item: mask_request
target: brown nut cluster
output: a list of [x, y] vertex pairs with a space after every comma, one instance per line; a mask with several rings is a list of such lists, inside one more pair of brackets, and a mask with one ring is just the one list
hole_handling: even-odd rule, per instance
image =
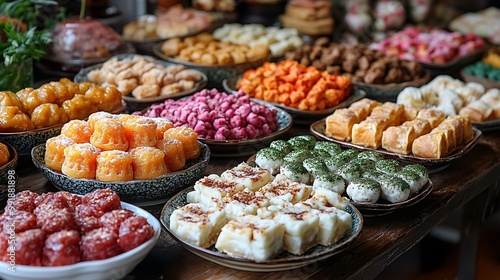
[[379, 84], [400, 83], [415, 80], [425, 75], [424, 67], [417, 62], [401, 60], [396, 57], [387, 56], [383, 53], [377, 50], [369, 49], [367, 45], [360, 44], [356, 46], [352, 45], [333, 43], [326, 37], [320, 37], [311, 44], [305, 45], [295, 51], [287, 52], [284, 58], [298, 61], [298, 62], [307, 66], [313, 66], [323, 71], [327, 71], [330, 73], [345, 74], [347, 73], [352, 75], [355, 82], [363, 82], [369, 84]]

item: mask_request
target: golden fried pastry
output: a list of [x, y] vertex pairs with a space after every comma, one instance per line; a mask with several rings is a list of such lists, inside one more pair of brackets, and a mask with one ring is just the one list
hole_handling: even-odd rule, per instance
[[166, 165], [168, 169], [172, 172], [182, 169], [185, 165], [186, 160], [182, 142], [176, 139], [170, 138], [165, 139], [161, 139], [156, 143], [156, 147], [162, 150], [165, 154], [164, 160]]
[[413, 142], [418, 136], [412, 126], [406, 126], [400, 125], [402, 126], [396, 126], [388, 127], [382, 134], [382, 147], [387, 150], [393, 152], [403, 154], [409, 154], [411, 151]]
[[371, 114], [372, 110], [377, 106], [380, 106], [380, 102], [366, 98], [364, 98], [360, 100], [353, 103], [349, 106], [349, 109], [357, 115], [359, 121], [365, 120], [367, 116]]
[[161, 48], [162, 52], [168, 56], [175, 56], [179, 55], [180, 51], [184, 48], [185, 44], [180, 38], [173, 38], [166, 41], [162, 44]]
[[191, 128], [183, 126], [171, 128], [164, 132], [164, 139], [169, 138], [173, 138], [178, 140], [182, 142], [186, 159], [193, 159], [198, 158], [201, 154], [201, 149], [197, 139], [198, 136], [196, 132]]
[[394, 103], [390, 102], [386, 102], [380, 106], [375, 107], [372, 111], [370, 115], [371, 116], [383, 117], [386, 121], [387, 123], [387, 127], [389, 126], [400, 125], [401, 123], [401, 119], [404, 112], [404, 105]]
[[133, 156], [129, 153], [124, 151], [118, 150], [112, 150], [110, 151], [105, 151], [101, 152], [97, 158], [96, 178], [97, 180], [110, 182], [115, 181], [129, 181], [134, 179], [134, 173], [132, 164], [133, 162]]
[[382, 144], [382, 136], [383, 132], [387, 127], [387, 122], [385, 117], [370, 116], [365, 120], [352, 126], [352, 143], [363, 146], [378, 149]]
[[94, 124], [99, 120], [105, 118], [117, 119], [119, 118], [115, 115], [107, 112], [101, 111], [91, 114], [88, 118], [87, 123], [92, 130], [92, 132], [94, 128]]
[[159, 140], [163, 139], [165, 131], [173, 127], [173, 123], [169, 120], [164, 118], [150, 118], [156, 123], [156, 127], [157, 139]]
[[173, 83], [162, 87], [160, 93], [161, 96], [169, 96], [175, 94], [184, 90], [184, 87], [178, 83]]
[[134, 179], [140, 180], [143, 179], [152, 179], [165, 174], [169, 172], [164, 160], [165, 155], [163, 151], [157, 148], [153, 147], [137, 147], [130, 150], [130, 154], [133, 156], [133, 161]]
[[135, 120], [141, 118], [141, 116], [134, 115], [128, 114], [118, 114], [117, 117], [118, 121], [122, 122], [123, 123]]
[[415, 119], [418, 113], [419, 109], [416, 108], [411, 106], [406, 106], [405, 104], [404, 109], [404, 111], [401, 117], [401, 122], [403, 122], [410, 121]]
[[156, 97], [160, 94], [161, 90], [158, 84], [144, 84], [136, 87], [132, 92], [132, 94], [135, 98], [140, 99]]
[[76, 143], [72, 139], [62, 134], [48, 139], [45, 144], [46, 151], [44, 157], [45, 161], [45, 165], [49, 168], [56, 171], [61, 171], [63, 162], [65, 158], [64, 153], [64, 149]]
[[93, 106], [97, 108], [97, 110], [110, 112], [119, 108], [122, 104], [122, 94], [116, 87], [110, 86], [105, 87], [95, 87], [86, 91], [84, 97], [92, 103]]
[[97, 158], [101, 151], [96, 147], [89, 143], [84, 143], [80, 144], [74, 144], [64, 149], [64, 160], [61, 168], [61, 172], [66, 175], [75, 178], [79, 178], [94, 179], [96, 174], [97, 162]]
[[61, 130], [61, 134], [71, 139], [76, 143], [86, 143], [90, 142], [90, 138], [93, 132], [93, 130], [86, 121], [80, 120], [72, 120], [65, 124], [64, 124]]
[[58, 124], [62, 124], [67, 123], [69, 119], [65, 111], [56, 104], [49, 103], [45, 103], [40, 105], [34, 109], [31, 116], [31, 120], [35, 128], [39, 128], [46, 127]]
[[0, 106], [0, 132], [15, 132], [26, 131], [34, 129], [34, 126], [29, 117], [29, 116], [24, 113], [16, 106]]
[[430, 123], [432, 128], [436, 127], [444, 120], [446, 116], [445, 115], [442, 111], [438, 110], [430, 109], [420, 109], [416, 117], [416, 119], [422, 119], [426, 120]]
[[441, 131], [436, 131], [428, 134], [423, 135], [415, 139], [412, 146], [412, 152], [414, 156], [426, 158], [430, 158], [437, 159], [445, 157], [447, 154], [448, 148], [446, 145], [445, 133]]
[[62, 105], [63, 110], [65, 111], [67, 115], [70, 120], [79, 119], [86, 119], [91, 113], [97, 112], [97, 108], [83, 95], [77, 94], [72, 99], [64, 101]]
[[424, 119], [415, 119], [413, 120], [404, 122], [402, 125], [405, 126], [411, 126], [414, 130], [415, 132], [418, 136], [423, 135], [429, 133], [432, 129], [430, 122]]
[[[54, 82], [54, 81], [47, 84], [42, 85], [40, 88], [44, 88], [45, 87], [50, 88], [55, 95], [56, 97], [55, 103], [60, 106], [65, 100], [68, 100], [74, 97], [74, 95], [79, 93], [79, 91], [75, 91], [71, 91], [69, 90], [67, 85], [63, 83], [59, 82]], [[74, 90], [74, 89], [70, 84], [70, 87]]]
[[156, 131], [157, 127], [156, 123], [151, 118], [143, 117], [138, 118], [130, 119], [122, 123], [125, 129], [125, 135], [129, 145], [129, 149], [141, 146], [155, 146], [157, 141], [157, 135]]
[[23, 110], [23, 106], [21, 101], [15, 93], [8, 91], [0, 91], [0, 106], [15, 106], [22, 110]]
[[446, 145], [448, 149], [447, 150], [446, 155], [451, 154], [457, 147], [456, 138], [456, 132], [454, 127], [455, 126], [443, 124], [445, 125], [440, 125], [435, 128], [431, 131], [431, 133], [436, 132], [443, 132], [445, 136]]
[[337, 109], [333, 114], [329, 115], [326, 119], [326, 124], [325, 135], [326, 135], [335, 139], [342, 140], [350, 141], [351, 139], [352, 129], [353, 125], [359, 122], [358, 116], [352, 111], [346, 108], [341, 109]]
[[462, 122], [455, 118], [447, 118], [437, 127], [446, 127], [455, 130], [455, 140], [457, 147], [459, 147], [466, 143], [464, 143], [464, 125]]
[[109, 118], [103, 118], [94, 122], [94, 129], [92, 134], [90, 138], [90, 143], [100, 149], [105, 151], [114, 150], [118, 150], [127, 151], [129, 146], [128, 141], [126, 137], [126, 130], [122, 123], [115, 119]]
[[55, 103], [56, 99], [56, 95], [55, 95], [53, 90], [49, 87], [41, 87], [34, 90], [21, 97], [21, 101], [23, 104], [24, 109], [30, 116], [34, 109], [40, 105], [46, 103]]
[[460, 115], [456, 116], [448, 116], [447, 120], [455, 120], [455, 119], [461, 122], [463, 126], [463, 144], [469, 143], [473, 138], [474, 140], [474, 132], [472, 126], [471, 120], [466, 116], [463, 116]]
[[10, 153], [8, 148], [4, 143], [0, 143], [0, 166], [2, 166], [6, 164], [10, 159]]

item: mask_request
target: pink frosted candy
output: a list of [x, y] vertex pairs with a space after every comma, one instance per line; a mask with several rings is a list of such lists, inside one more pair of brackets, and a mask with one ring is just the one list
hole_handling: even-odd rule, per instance
[[239, 115], [237, 115], [235, 114], [230, 120], [230, 125], [232, 128], [236, 128], [245, 126], [246, 121]]
[[223, 127], [227, 127], [228, 125], [228, 123], [226, 119], [224, 118], [218, 118], [213, 121], [213, 125], [214, 129], [218, 130], [219, 128]]
[[256, 127], [250, 124], [249, 123], [246, 127], [246, 132], [249, 138], [256, 138], [260, 135], [259, 134]]
[[214, 139], [217, 140], [226, 140], [230, 136], [231, 132], [227, 127], [220, 127], [216, 132], [214, 136]]
[[231, 129], [230, 138], [231, 139], [245, 139], [248, 137], [247, 134], [246, 129], [242, 127], [235, 127]]

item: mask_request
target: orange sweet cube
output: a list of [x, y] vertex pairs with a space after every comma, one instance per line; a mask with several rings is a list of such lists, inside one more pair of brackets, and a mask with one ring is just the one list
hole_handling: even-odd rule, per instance
[[165, 163], [170, 171], [176, 171], [181, 169], [185, 166], [186, 160], [183, 146], [182, 142], [176, 139], [172, 138], [163, 139], [158, 141], [156, 147], [164, 151], [165, 155], [164, 159]]
[[45, 145], [46, 149], [44, 159], [45, 157], [45, 165], [49, 168], [56, 171], [61, 171], [63, 162], [65, 158], [64, 153], [64, 149], [76, 143], [72, 139], [62, 134], [55, 137], [48, 139]]
[[112, 150], [110, 151], [105, 151], [101, 152], [97, 158], [96, 179], [102, 181], [128, 181], [134, 179], [134, 173], [132, 164], [133, 162], [133, 156], [129, 153], [124, 151], [118, 150]]
[[96, 147], [89, 143], [84, 143], [80, 144], [74, 144], [68, 147], [64, 151], [64, 159], [61, 170], [63, 174], [75, 178], [79, 178], [94, 179], [96, 174], [97, 161], [97, 157], [101, 151]]
[[133, 163], [132, 163], [134, 174], [134, 179], [140, 180], [145, 179], [152, 179], [165, 174], [169, 172], [164, 160], [165, 153], [161, 150], [157, 148], [153, 147], [137, 147], [130, 150], [130, 153], [133, 157]]
[[65, 124], [64, 124], [61, 130], [61, 134], [71, 139], [76, 143], [89, 143], [93, 131], [86, 121], [80, 120], [72, 120]]
[[152, 119], [145, 117], [140, 117], [129, 119], [122, 123], [125, 129], [125, 135], [129, 144], [129, 149], [141, 146], [155, 146], [157, 141], [157, 135], [156, 131], [157, 127], [156, 123]]
[[128, 141], [125, 134], [125, 129], [122, 123], [115, 119], [109, 118], [102, 118], [94, 123], [94, 130], [90, 138], [90, 143], [99, 148], [103, 150], [118, 150], [127, 151], [129, 146]]
[[173, 138], [178, 140], [182, 142], [186, 159], [195, 159], [201, 155], [201, 149], [197, 139], [198, 136], [196, 132], [191, 128], [182, 126], [171, 128], [166, 130], [164, 134], [164, 138]]

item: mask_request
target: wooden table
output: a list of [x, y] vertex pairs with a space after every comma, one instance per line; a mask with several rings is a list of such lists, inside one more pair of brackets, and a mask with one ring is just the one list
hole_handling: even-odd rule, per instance
[[[442, 222], [460, 209], [464, 209], [464, 234], [470, 238], [462, 244], [464, 257], [460, 259], [461, 263], [460, 277], [472, 279], [474, 275], [475, 255], [475, 247], [481, 222], [497, 209], [500, 193], [500, 132], [484, 133], [472, 151], [453, 163], [445, 169], [430, 176], [434, 186], [432, 193], [422, 201], [415, 205], [397, 212], [382, 216], [364, 218], [364, 226], [360, 235], [348, 249], [325, 260], [300, 268], [281, 272], [269, 273], [246, 272], [227, 268], [205, 260], [189, 252], [178, 244], [163, 231], [160, 240], [148, 256], [126, 279], [166, 279], [328, 279], [372, 279], [392, 262], [422, 239], [431, 229]], [[28, 156], [21, 156], [16, 171], [19, 177], [16, 188], [20, 191], [27, 189], [39, 193], [57, 190], [43, 175], [39, 174]], [[205, 174], [219, 173], [244, 161], [247, 157], [237, 158], [212, 158]], [[282, 138], [286, 139], [292, 136], [308, 132], [308, 127], [294, 127]], [[143, 207], [158, 218], [163, 205]]]

